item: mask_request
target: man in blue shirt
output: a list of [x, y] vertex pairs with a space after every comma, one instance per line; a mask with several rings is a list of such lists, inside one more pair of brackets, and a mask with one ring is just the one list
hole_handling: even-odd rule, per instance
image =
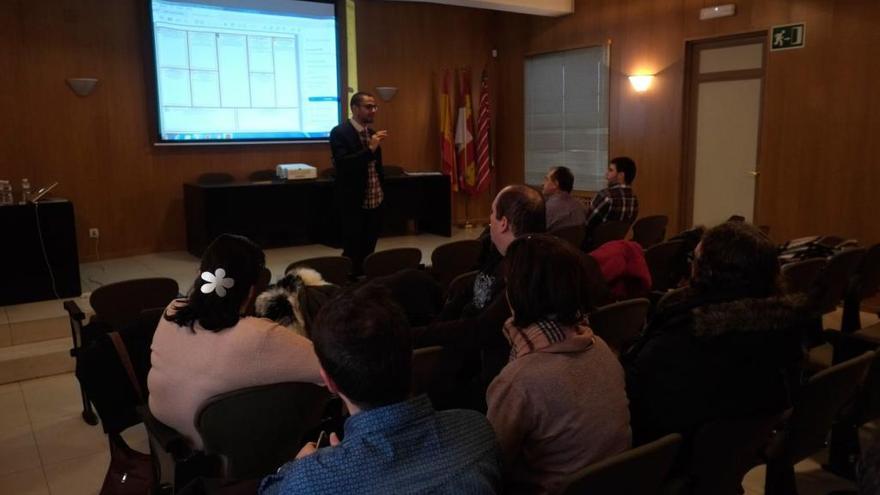
[[403, 313], [384, 290], [368, 285], [347, 292], [325, 305], [315, 321], [312, 335], [323, 378], [329, 389], [341, 397], [351, 414], [345, 423], [343, 440], [331, 433], [329, 447], [317, 449], [313, 443], [307, 444], [293, 461], [282, 466], [277, 473], [264, 479], [260, 488], [261, 494], [320, 494], [455, 493], [494, 494], [500, 480], [499, 453], [494, 433], [485, 417], [473, 411], [455, 410], [436, 412], [425, 395], [408, 399], [411, 381], [412, 351], [409, 328]]

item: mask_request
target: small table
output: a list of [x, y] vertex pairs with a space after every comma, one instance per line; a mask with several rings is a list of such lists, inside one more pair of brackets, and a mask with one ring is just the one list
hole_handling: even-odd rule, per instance
[[33, 203], [0, 206], [0, 229], [4, 234], [1, 241], [3, 245], [0, 260], [0, 305], [6, 305], [79, 296], [81, 291], [78, 254], [73, 205], [68, 199], [47, 198]]

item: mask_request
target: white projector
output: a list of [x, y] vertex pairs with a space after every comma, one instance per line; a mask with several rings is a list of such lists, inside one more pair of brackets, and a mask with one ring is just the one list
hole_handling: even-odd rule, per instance
[[284, 179], [291, 180], [312, 179], [317, 178], [317, 170], [315, 167], [301, 163], [295, 163], [291, 164], [278, 164], [276, 167], [276, 173], [279, 178]]

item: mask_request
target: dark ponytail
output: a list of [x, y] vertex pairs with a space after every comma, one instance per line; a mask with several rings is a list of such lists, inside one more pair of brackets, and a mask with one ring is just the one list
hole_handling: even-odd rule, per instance
[[[240, 309], [249, 295], [250, 290], [256, 283], [265, 265], [265, 255], [257, 245], [245, 237], [231, 234], [221, 234], [206, 249], [201, 262], [199, 272], [186, 299], [171, 312], [164, 315], [165, 319], [192, 330], [196, 322], [203, 328], [215, 332], [236, 325], [240, 318]], [[214, 275], [220, 267], [225, 271], [225, 278], [234, 280], [234, 285], [226, 289], [225, 295], [221, 297], [216, 289], [204, 294], [201, 286], [210, 283], [202, 278], [204, 271]]]

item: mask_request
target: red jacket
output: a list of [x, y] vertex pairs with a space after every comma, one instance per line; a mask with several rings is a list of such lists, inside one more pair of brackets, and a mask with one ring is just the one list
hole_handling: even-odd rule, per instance
[[589, 253], [597, 262], [604, 278], [608, 285], [613, 298], [617, 300], [645, 297], [650, 291], [652, 284], [651, 276], [641, 247], [638, 243], [624, 240], [619, 240], [606, 243]]

